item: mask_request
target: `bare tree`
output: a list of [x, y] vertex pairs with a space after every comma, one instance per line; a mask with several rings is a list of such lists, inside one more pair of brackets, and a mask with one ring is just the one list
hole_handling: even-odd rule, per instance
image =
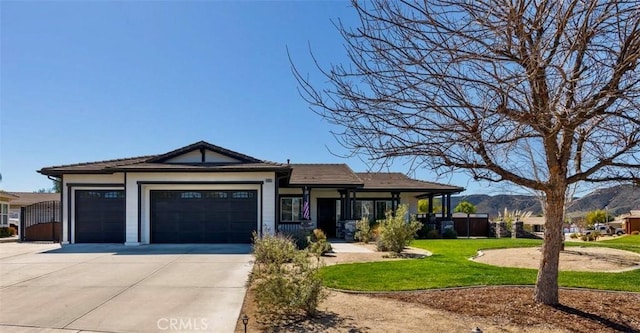
[[416, 165], [442, 171], [465, 170], [476, 179], [493, 182], [505, 181], [543, 193], [546, 219], [543, 252], [534, 295], [536, 302], [558, 304], [558, 265], [562, 239], [563, 211], [569, 186], [581, 182], [640, 181], [640, 87], [637, 67], [640, 53], [640, 1], [551, 0], [397, 1], [376, 0], [351, 4], [359, 16], [359, 27], [350, 28], [337, 21], [336, 27], [343, 36], [350, 63], [319, 69], [328, 81], [326, 86], [315, 85], [293, 65], [301, 94], [316, 112], [341, 128], [335, 135], [345, 147], [374, 161], [405, 157], [413, 158]]

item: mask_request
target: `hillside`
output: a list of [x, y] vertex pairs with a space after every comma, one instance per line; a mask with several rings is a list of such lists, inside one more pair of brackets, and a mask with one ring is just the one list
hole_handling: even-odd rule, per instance
[[[591, 210], [608, 208], [608, 211], [615, 216], [626, 213], [633, 209], [640, 209], [640, 188], [632, 185], [621, 185], [597, 190], [573, 201], [567, 212], [578, 215], [582, 215]], [[452, 207], [455, 207], [460, 201], [465, 200], [475, 205], [478, 213], [488, 213], [491, 217], [495, 217], [506, 208], [510, 210], [532, 211], [534, 215], [542, 214], [542, 209], [540, 203], [536, 197], [523, 195], [497, 195], [493, 196], [477, 194], [476, 195], [460, 196], [452, 197]]]

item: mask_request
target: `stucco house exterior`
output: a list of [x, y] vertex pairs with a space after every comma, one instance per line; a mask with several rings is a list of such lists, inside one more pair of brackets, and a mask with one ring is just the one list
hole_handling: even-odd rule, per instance
[[10, 201], [16, 200], [17, 196], [7, 192], [0, 190], [0, 227], [9, 227], [9, 219]]
[[418, 197], [431, 200], [438, 195], [450, 206], [450, 195], [464, 191], [462, 187], [416, 180], [399, 173], [356, 173], [345, 164], [296, 164], [268, 162], [202, 141], [162, 154], [49, 167], [38, 170], [42, 174], [62, 180], [61, 208], [63, 243], [122, 243], [129, 245], [156, 243], [250, 243], [252, 232], [270, 233], [295, 229], [302, 225], [321, 228], [331, 237], [335, 236], [341, 220], [359, 219], [364, 216], [375, 219], [382, 217], [386, 210], [395, 208], [399, 204], [408, 204], [412, 213], [416, 213]]

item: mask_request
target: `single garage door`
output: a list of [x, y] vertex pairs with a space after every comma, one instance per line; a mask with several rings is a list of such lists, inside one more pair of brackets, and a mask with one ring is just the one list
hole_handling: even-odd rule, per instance
[[251, 241], [251, 234], [256, 228], [258, 217], [257, 191], [253, 190], [215, 191], [211, 190], [195, 191], [171, 190], [153, 190], [151, 194], [151, 242], [156, 243], [247, 243]]
[[75, 190], [75, 243], [125, 243], [125, 195], [123, 190]]

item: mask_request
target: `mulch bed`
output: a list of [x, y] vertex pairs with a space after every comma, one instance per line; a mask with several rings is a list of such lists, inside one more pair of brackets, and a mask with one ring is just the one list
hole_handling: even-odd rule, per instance
[[625, 293], [561, 289], [559, 294], [561, 306], [549, 306], [538, 304], [533, 301], [533, 288], [523, 287], [486, 287], [402, 293], [375, 294], [370, 297], [384, 297], [406, 302], [417, 303], [438, 309], [460, 314], [485, 318], [499, 325], [537, 326], [564, 329], [574, 332], [640, 332], [640, 293]]

